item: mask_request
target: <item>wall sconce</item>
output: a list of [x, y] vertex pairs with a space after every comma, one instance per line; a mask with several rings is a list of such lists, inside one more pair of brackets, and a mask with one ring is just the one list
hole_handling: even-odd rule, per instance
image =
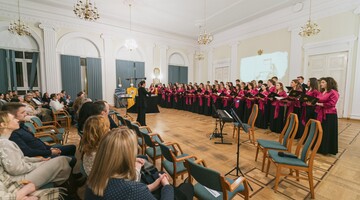
[[263, 49], [260, 49], [257, 51], [258, 55], [262, 55], [263, 53]]
[[153, 74], [154, 78], [153, 79], [153, 83], [155, 84], [160, 83], [161, 79], [160, 68], [156, 67], [155, 69], [154, 67]]

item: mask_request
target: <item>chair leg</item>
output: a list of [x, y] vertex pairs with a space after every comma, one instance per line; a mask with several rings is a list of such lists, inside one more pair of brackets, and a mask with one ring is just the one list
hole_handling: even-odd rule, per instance
[[264, 170], [265, 163], [267, 155], [267, 149], [264, 148], [263, 152], [263, 156], [262, 167], [261, 171], [263, 172]]
[[[309, 170], [308, 173], [309, 185], [311, 193], [311, 198], [314, 199], [315, 199], [314, 188], [313, 181], [313, 177], [312, 170]], [[298, 173], [298, 170], [297, 171]]]
[[255, 135], [254, 130], [251, 131], [252, 135], [252, 142], [255, 146]]
[[260, 147], [259, 143], [257, 146], [257, 147], [255, 159], [256, 162], [257, 160]]
[[172, 178], [173, 178], [173, 186], [176, 187], [176, 175], [174, 174]]
[[267, 166], [266, 177], [268, 177], [269, 170], [270, 166], [270, 161], [271, 163], [270, 158], [268, 158], [268, 165]]
[[296, 178], [297, 176], [296, 180], [299, 181], [300, 181], [299, 176], [299, 170], [295, 170], [296, 174]]
[[277, 169], [275, 182], [274, 191], [277, 192], [277, 190], [279, 182], [281, 171], [281, 167], [279, 166], [278, 165]]

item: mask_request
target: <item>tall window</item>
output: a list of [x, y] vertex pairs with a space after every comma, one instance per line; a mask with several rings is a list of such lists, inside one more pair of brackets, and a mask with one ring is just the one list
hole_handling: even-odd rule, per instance
[[[15, 66], [16, 72], [17, 90], [21, 92], [26, 92], [29, 90], [31, 83], [31, 71], [33, 59], [33, 52], [32, 52], [15, 51]], [[39, 90], [39, 76], [38, 71], [39, 73], [38, 65], [36, 65], [37, 69], [35, 73], [35, 77], [36, 77], [34, 81], [33, 90]]]

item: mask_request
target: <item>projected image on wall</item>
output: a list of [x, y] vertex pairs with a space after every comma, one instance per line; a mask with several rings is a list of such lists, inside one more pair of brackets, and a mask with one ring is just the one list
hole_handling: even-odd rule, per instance
[[288, 52], [276, 52], [269, 54], [264, 54], [256, 56], [248, 57], [241, 59], [240, 68], [240, 77], [241, 81], [248, 82], [252, 80], [268, 80], [273, 76], [277, 76], [280, 80], [284, 77], [288, 67]]

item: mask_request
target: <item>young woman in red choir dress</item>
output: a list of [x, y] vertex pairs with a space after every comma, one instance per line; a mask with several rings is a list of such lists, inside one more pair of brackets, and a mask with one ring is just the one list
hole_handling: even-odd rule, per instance
[[234, 99], [234, 109], [236, 113], [240, 120], [243, 120], [244, 112], [245, 98], [244, 96], [245, 92], [244, 87], [245, 89], [245, 84], [243, 81], [241, 84], [237, 84], [236, 87], [237, 96]]
[[323, 136], [321, 144], [319, 150], [318, 148], [318, 153], [325, 154], [323, 155], [330, 154], [336, 155], [338, 152], [338, 122], [336, 106], [337, 102], [339, 98], [339, 94], [337, 90], [337, 83], [332, 77], [320, 78], [320, 94], [316, 97], [320, 100], [316, 104], [315, 112], [317, 113], [317, 120], [321, 121], [322, 126], [323, 130]]
[[230, 95], [232, 95], [232, 91], [229, 84], [227, 84], [225, 88], [224, 93], [226, 95], [222, 96], [222, 101], [223, 109], [229, 111], [230, 111], [230, 107], [232, 103], [233, 99], [234, 98]]
[[151, 83], [149, 88], [149, 92], [152, 94], [155, 94], [156, 92], [154, 83]]
[[199, 105], [198, 92], [199, 87], [198, 86], [194, 84], [193, 89], [192, 104], [191, 108], [191, 112], [198, 113], [199, 109]]
[[178, 100], [177, 95], [178, 83], [175, 83], [172, 87], [172, 95], [171, 100], [172, 104], [172, 108], [177, 108], [178, 106]]
[[271, 105], [269, 123], [270, 121], [270, 129], [272, 132], [279, 133], [281, 132], [285, 124], [284, 121], [284, 102], [280, 100], [280, 98], [284, 98], [288, 96], [284, 90], [283, 84], [281, 82], [277, 82], [276, 85], [276, 91], [275, 93], [280, 97], [276, 98], [270, 98], [271, 102], [272, 101]]
[[261, 85], [261, 90], [258, 92], [265, 96], [263, 97], [259, 96], [257, 97], [259, 108], [258, 115], [256, 121], [256, 127], [264, 129], [266, 129], [268, 128], [268, 124], [269, 118], [268, 120], [270, 110], [269, 108], [267, 95], [268, 96], [269, 94], [269, 90], [268, 92], [267, 84], [266, 83]]
[[200, 83], [199, 86], [197, 93], [198, 103], [198, 110], [197, 110], [198, 112], [196, 113], [200, 114], [204, 114], [204, 94], [206, 89], [205, 88], [204, 84], [202, 83]]
[[269, 93], [274, 92], [275, 94], [276, 90], [276, 86], [275, 88], [276, 83], [273, 79], [269, 79], [267, 82], [268, 86], [268, 89]]
[[172, 108], [172, 92], [173, 94], [172, 89], [172, 84], [169, 84], [165, 90], [166, 102], [166, 108]]
[[247, 86], [247, 89], [246, 94], [250, 94], [253, 96], [246, 97], [245, 95], [245, 105], [246, 103], [244, 110], [244, 123], [247, 123], [251, 113], [253, 104], [254, 104], [256, 99], [255, 96], [258, 92], [258, 90], [257, 90], [252, 82], [249, 82]]
[[[302, 105], [302, 109], [301, 122], [303, 126], [305, 126], [308, 120], [311, 119], [316, 119], [315, 106], [309, 102], [303, 102]], [[306, 91], [306, 95], [317, 98], [317, 96], [320, 94], [319, 89], [318, 82], [317, 78], [310, 78], [307, 83], [308, 88], [310, 88]]]
[[[284, 103], [286, 103], [287, 109], [287, 116], [286, 114], [285, 119], [290, 113], [294, 113], [297, 114], [298, 118], [301, 119], [301, 104], [298, 98], [288, 96], [288, 100], [284, 100]], [[302, 92], [302, 86], [300, 82], [296, 79], [293, 79], [290, 84], [290, 86], [293, 88], [288, 92], [290, 93], [293, 91], [298, 91]], [[295, 139], [300, 139], [303, 134], [304, 128], [305, 127], [300, 124], [299, 125]]]
[[204, 93], [204, 102], [203, 100], [204, 108], [204, 114], [208, 116], [212, 115], [211, 114], [211, 102], [212, 90], [211, 85], [206, 85]]
[[184, 93], [185, 91], [184, 86], [183, 84], [179, 84], [179, 88], [178, 86], [176, 93], [177, 101], [177, 109], [182, 110], [183, 110], [184, 100]]

